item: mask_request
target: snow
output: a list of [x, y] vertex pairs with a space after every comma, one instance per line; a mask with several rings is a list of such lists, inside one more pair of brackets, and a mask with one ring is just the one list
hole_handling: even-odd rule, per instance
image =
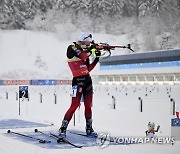
[[[79, 32], [73, 32], [75, 33], [67, 32], [66, 34], [62, 33], [62, 27], [59, 27], [60, 30], [57, 34], [48, 32], [34, 32], [25, 30], [7, 31], [0, 31], [0, 75], [1, 79], [60, 79], [58, 78], [67, 79], [71, 79], [71, 73], [66, 61], [66, 50], [68, 45], [77, 40], [79, 36]], [[114, 45], [125, 45], [132, 42], [127, 42], [128, 38], [126, 35], [116, 36], [108, 34], [93, 34], [93, 39], [98, 43], [103, 42], [108, 43]], [[113, 51], [112, 50], [112, 55], [119, 54], [126, 54], [130, 51], [123, 49], [118, 49]]]
[[[9, 130], [43, 138], [45, 136], [35, 134], [34, 129], [37, 128], [47, 133], [52, 132], [57, 133], [64, 115], [70, 104], [71, 100], [70, 94], [71, 92], [71, 86], [65, 85], [60, 86], [29, 86], [29, 100], [20, 100], [20, 116], [19, 113], [19, 102], [16, 98], [16, 92], [18, 92], [18, 86], [0, 86], [0, 153], [5, 154], [30, 154], [34, 153], [39, 154], [49, 153], [53, 154], [60, 153], [76, 154], [85, 153], [119, 153], [128, 154], [135, 153], [142, 154], [147, 153], [170, 154], [168, 153], [178, 154], [180, 150], [180, 142], [176, 141], [174, 145], [168, 144], [143, 144], [121, 145], [110, 145], [103, 149], [96, 145], [96, 141], [74, 135], [68, 133], [68, 137], [74, 143], [86, 146], [81, 149], [76, 148], [63, 144], [59, 144], [47, 137], [45, 138], [52, 141], [52, 143], [43, 144], [21, 137], [16, 136], [7, 133], [8, 128]], [[93, 127], [98, 132], [107, 132], [114, 136], [121, 136], [144, 137], [147, 129], [147, 125], [149, 121], [161, 126], [157, 136], [171, 136], [171, 118], [175, 118], [172, 114], [172, 103], [169, 98], [167, 92], [171, 90], [170, 94], [176, 101], [176, 110], [180, 109], [180, 96], [179, 98], [180, 88], [178, 85], [122, 85], [117, 86], [113, 85], [94, 85], [93, 110]], [[71, 78], [70, 70], [67, 66], [65, 52], [68, 44], [75, 40], [79, 33], [75, 32], [72, 36], [73, 40], [63, 39], [57, 34], [41, 32], [21, 31], [1, 31], [0, 36], [0, 79], [64, 79]], [[84, 132], [85, 127], [84, 110], [83, 101], [80, 108], [75, 112], [75, 127], [73, 118], [69, 125], [68, 130]], [[94, 34], [94, 39], [98, 42], [106, 42], [115, 44], [127, 44], [127, 37], [124, 35], [116, 37], [112, 35], [102, 34]], [[116, 110], [112, 109], [112, 95], [116, 100]], [[143, 112], [140, 112], [140, 107], [139, 96], [143, 101]], [[57, 104], [55, 104], [54, 94], [57, 94]], [[40, 101], [40, 97], [39, 93], [42, 93], [42, 104]], [[38, 56], [42, 58], [36, 63]], [[6, 92], [8, 92], [8, 100], [6, 97]], [[122, 51], [125, 53], [128, 51]]]
[[[80, 149], [70, 147], [72, 146], [63, 145], [59, 145], [55, 142], [51, 143], [43, 144], [20, 137], [15, 137], [12, 135], [6, 133], [8, 129], [18, 132], [35, 136], [34, 129], [37, 128], [45, 132], [57, 132], [61, 123], [63, 116], [70, 104], [70, 95], [71, 91], [70, 86], [42, 86], [38, 87], [34, 86], [29, 86], [29, 90], [30, 98], [29, 102], [25, 99], [21, 104], [21, 116], [18, 115], [18, 100], [15, 100], [15, 93], [18, 89], [18, 86], [1, 87], [0, 104], [1, 109], [0, 116], [0, 152], [4, 154], [14, 153], [57, 153], [61, 152], [66, 153], [82, 153], [86, 152], [101, 153], [108, 153], [112, 152], [117, 153], [121, 152], [122, 153], [129, 154], [133, 152], [138, 153], [161, 153], [165, 154], [171, 152], [174, 154], [178, 153], [180, 149], [180, 142], [176, 141], [174, 145], [168, 144], [150, 144], [128, 145], [110, 145], [102, 150], [98, 145], [95, 146], [96, 141], [94, 141], [68, 133], [69, 137], [74, 143], [87, 146]], [[171, 104], [166, 92], [166, 86], [155, 86], [153, 89], [151, 86], [136, 86], [137, 91], [133, 93], [134, 86], [130, 85], [124, 86], [106, 86], [94, 85], [93, 114], [93, 121], [94, 129], [98, 132], [107, 132], [114, 136], [121, 136], [144, 137], [148, 122], [150, 121], [155, 122], [156, 126], [161, 125], [160, 131], [156, 136], [171, 136], [171, 131], [170, 120], [173, 118], [171, 110]], [[68, 130], [80, 131], [84, 132], [85, 125], [84, 112], [84, 107], [82, 102], [80, 109], [77, 109], [76, 114], [76, 126], [73, 125], [74, 121], [72, 119], [69, 125]], [[171, 86], [172, 94], [177, 101], [177, 106], [180, 105], [179, 100], [180, 100], [178, 95], [180, 91], [180, 86]], [[116, 98], [117, 107], [114, 111], [111, 106], [112, 100], [112, 95]], [[139, 95], [143, 100], [143, 112], [140, 112], [139, 102], [138, 99]], [[43, 96], [43, 102], [40, 104], [39, 92], [42, 92]], [[55, 91], [57, 94], [57, 103], [55, 105], [53, 95]], [[9, 91], [9, 99], [6, 99], [5, 95], [5, 91]], [[148, 96], [145, 96], [145, 88], [147, 87], [148, 91]], [[157, 93], [157, 88], [159, 88], [158, 96]], [[127, 91], [128, 96], [124, 95]], [[45, 136], [37, 136], [43, 138]], [[49, 137], [45, 139], [51, 140]]]
[[[60, 42], [53, 34], [47, 33], [48, 34], [39, 32], [38, 35], [34, 32], [24, 31], [13, 31], [11, 32], [3, 32], [1, 33], [0, 42], [1, 42], [0, 47], [0, 66], [2, 79], [5, 78], [20, 78], [18, 79], [27, 78], [25, 79], [34, 78], [47, 78], [51, 76], [47, 74], [53, 74], [52, 78], [58, 78], [60, 75], [64, 70], [65, 69], [60, 66], [66, 65], [65, 61], [64, 63], [65, 58], [65, 54], [63, 54], [63, 51], [66, 51], [66, 46], [69, 45], [64, 42], [63, 45], [58, 42]], [[37, 62], [38, 56], [42, 59], [38, 61]], [[55, 71], [57, 70], [61, 70], [61, 72]], [[10, 57], [12, 57], [12, 59], [10, 62]]]

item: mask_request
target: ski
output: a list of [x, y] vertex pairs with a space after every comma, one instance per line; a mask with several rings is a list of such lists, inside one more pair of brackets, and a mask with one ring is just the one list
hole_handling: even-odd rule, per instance
[[9, 133], [21, 136], [25, 137], [30, 139], [39, 141], [39, 143], [50, 143], [52, 142], [44, 139], [34, 137], [20, 133], [9, 130], [6, 132]]
[[66, 143], [74, 147], [78, 148], [82, 148], [82, 146], [78, 145], [75, 144], [71, 142], [66, 138], [62, 138], [57, 135], [53, 134], [54, 133], [47, 134], [43, 132], [38, 130], [38, 129], [33, 130], [37, 133], [37, 132], [49, 137], [50, 137], [56, 140], [58, 144], [59, 143]]
[[53, 135], [54, 139], [55, 137], [58, 143], [63, 142], [71, 145], [72, 146], [76, 147], [77, 148], [82, 148], [82, 146], [78, 145], [75, 144], [71, 142], [66, 138], [62, 138], [54, 134], [50, 133], [52, 137]]
[[[91, 138], [96, 138], [101, 140], [101, 142], [108, 141], [112, 143], [117, 143], [117, 141], [116, 141], [111, 137], [107, 137], [107, 135], [106, 134], [102, 136], [97, 136], [99, 135], [95, 136], [90, 136], [86, 134], [75, 132], [70, 131], [70, 133], [77, 135], [86, 137]], [[126, 144], [128, 143], [123, 143]]]
[[83, 136], [91, 138], [97, 138], [99, 136], [90, 136], [86, 134], [74, 132], [70, 131], [70, 133], [75, 134], [81, 136]]

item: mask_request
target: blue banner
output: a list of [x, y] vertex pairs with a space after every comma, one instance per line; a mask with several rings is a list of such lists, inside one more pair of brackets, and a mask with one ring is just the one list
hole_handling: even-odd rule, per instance
[[56, 80], [31, 80], [31, 85], [56, 85]]
[[180, 119], [176, 118], [172, 119], [171, 120], [171, 126], [175, 126], [180, 127]]
[[0, 80], [0, 85], [3, 85], [3, 80]]

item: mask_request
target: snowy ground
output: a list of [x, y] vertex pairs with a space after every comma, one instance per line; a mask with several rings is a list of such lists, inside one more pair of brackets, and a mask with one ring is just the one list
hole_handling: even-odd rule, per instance
[[[97, 146], [95, 141], [73, 135], [68, 134], [68, 136], [74, 143], [87, 146], [80, 149], [65, 145], [60, 145], [54, 142], [49, 144], [42, 144], [20, 137], [16, 137], [11, 134], [7, 134], [8, 129], [30, 135], [37, 136], [34, 132], [35, 127], [46, 132], [57, 132], [66, 111], [70, 104], [71, 98], [70, 96], [71, 90], [70, 86], [29, 86], [29, 101], [25, 100], [20, 103], [21, 114], [19, 117], [19, 103], [16, 99], [16, 94], [18, 91], [18, 86], [0, 86], [0, 153], [5, 154], [23, 154], [66, 153], [70, 154], [83, 153], [123, 153], [128, 154], [135, 153], [142, 154], [147, 153], [170, 154], [168, 153], [178, 154], [180, 150], [180, 142], [176, 141], [174, 145], [168, 144], [147, 144], [125, 145], [111, 145], [106, 148], [102, 149]], [[171, 118], [175, 118], [172, 115], [172, 103], [170, 97], [176, 99], [176, 110], [180, 111], [180, 99], [179, 95], [180, 91], [180, 86], [145, 86], [141, 85], [133, 86], [129, 85], [125, 86], [121, 85], [117, 86], [106, 86], [94, 85], [93, 113], [93, 119], [94, 129], [98, 132], [107, 132], [114, 136], [121, 136], [144, 137], [148, 122], [151, 121], [161, 126], [160, 132], [156, 136], [171, 136]], [[65, 53], [67, 46], [77, 39], [78, 33], [75, 33], [70, 36], [66, 36], [66, 38], [71, 38], [71, 40], [66, 39], [62, 36], [49, 33], [24, 31], [0, 31], [0, 79], [7, 79], [71, 79], [71, 74], [66, 61]], [[129, 39], [124, 35], [118, 36], [94, 34], [94, 39], [98, 42], [107, 42], [116, 45], [127, 45]], [[73, 125], [73, 118], [69, 126], [69, 130], [84, 131], [85, 126], [84, 111], [83, 104], [78, 110], [77, 108], [75, 119], [76, 126]], [[112, 96], [116, 97], [116, 110], [112, 110]], [[140, 107], [139, 96], [143, 101], [143, 112], [140, 112]], [[125, 50], [116, 50], [112, 52], [127, 53]], [[57, 104], [55, 104], [55, 99], [54, 94], [57, 94]], [[40, 101], [40, 92], [42, 95], [42, 104]], [[39, 135], [37, 137], [43, 137]]]
[[[84, 145], [82, 149], [73, 148], [70, 146], [60, 144], [60, 145], [52, 141], [53, 143], [42, 144], [22, 137], [16, 137], [11, 134], [7, 134], [7, 130], [10, 129], [14, 131], [34, 136], [45, 137], [34, 133], [34, 129], [37, 128], [45, 132], [57, 132], [64, 114], [70, 104], [70, 96], [71, 90], [70, 86], [29, 86], [30, 101], [24, 100], [21, 104], [21, 116], [18, 115], [18, 100], [16, 100], [16, 91], [18, 90], [18, 86], [0, 86], [0, 93], [0, 153], [7, 154], [13, 153], [17, 154], [34, 153], [40, 154], [43, 153], [57, 153], [61, 152], [70, 154], [90, 152], [95, 153], [123, 153], [127, 154], [134, 153], [147, 153], [170, 154], [168, 153], [178, 154], [180, 149], [180, 142], [176, 141], [174, 145], [168, 144], [152, 144], [118, 145], [110, 145], [103, 149], [99, 148], [95, 140], [88, 139], [84, 137], [73, 135], [68, 132], [68, 138], [77, 144]], [[130, 85], [122, 86], [105, 86], [95, 85], [94, 88], [93, 111], [94, 129], [98, 132], [107, 132], [114, 136], [120, 136], [143, 137], [145, 136], [145, 131], [147, 128], [147, 123], [150, 121], [155, 122], [156, 126], [160, 124], [161, 128], [157, 136], [171, 136], [171, 125], [170, 120], [174, 117], [172, 114], [172, 108], [168, 93], [168, 91], [177, 103], [176, 107], [178, 110], [180, 103], [180, 99], [179, 94], [180, 90], [180, 86], [134, 86]], [[84, 108], [82, 103], [81, 108], [76, 110], [76, 126], [73, 125], [74, 121], [72, 120], [69, 126], [69, 130], [80, 131], [84, 132], [85, 125], [84, 114]], [[116, 99], [116, 104], [117, 108], [113, 111], [112, 106], [112, 94]], [[138, 97], [143, 98], [143, 112], [140, 112], [140, 109]], [[43, 94], [43, 101], [40, 103], [39, 91]], [[54, 93], [57, 93], [57, 104], [55, 104]], [[8, 93], [8, 99], [6, 99], [6, 90]], [[50, 140], [52, 139], [48, 138], [46, 139]]]

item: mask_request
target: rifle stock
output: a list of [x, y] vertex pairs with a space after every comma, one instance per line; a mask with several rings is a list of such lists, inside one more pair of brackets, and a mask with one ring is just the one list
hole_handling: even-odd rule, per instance
[[94, 45], [96, 49], [101, 50], [109, 50], [107, 51], [114, 50], [116, 48], [126, 48], [132, 51], [133, 52], [135, 51], [132, 49], [130, 44], [127, 44], [127, 46], [113, 45], [115, 46], [111, 45], [110, 45], [106, 43], [95, 44], [93, 41], [93, 45]]
[[[124, 48], [131, 50], [133, 52], [135, 51], [132, 49], [130, 44], [127, 44], [127, 46], [114, 45], [110, 45], [106, 43], [100, 43], [98, 44], [93, 41], [92, 44], [92, 48], [96, 48], [98, 50], [102, 51], [106, 51], [109, 53], [107, 54], [103, 52], [101, 56], [98, 57], [107, 58], [110, 56], [111, 56], [111, 50], [114, 50], [116, 48], [121, 48], [126, 49]], [[105, 56], [106, 55], [108, 56]]]

